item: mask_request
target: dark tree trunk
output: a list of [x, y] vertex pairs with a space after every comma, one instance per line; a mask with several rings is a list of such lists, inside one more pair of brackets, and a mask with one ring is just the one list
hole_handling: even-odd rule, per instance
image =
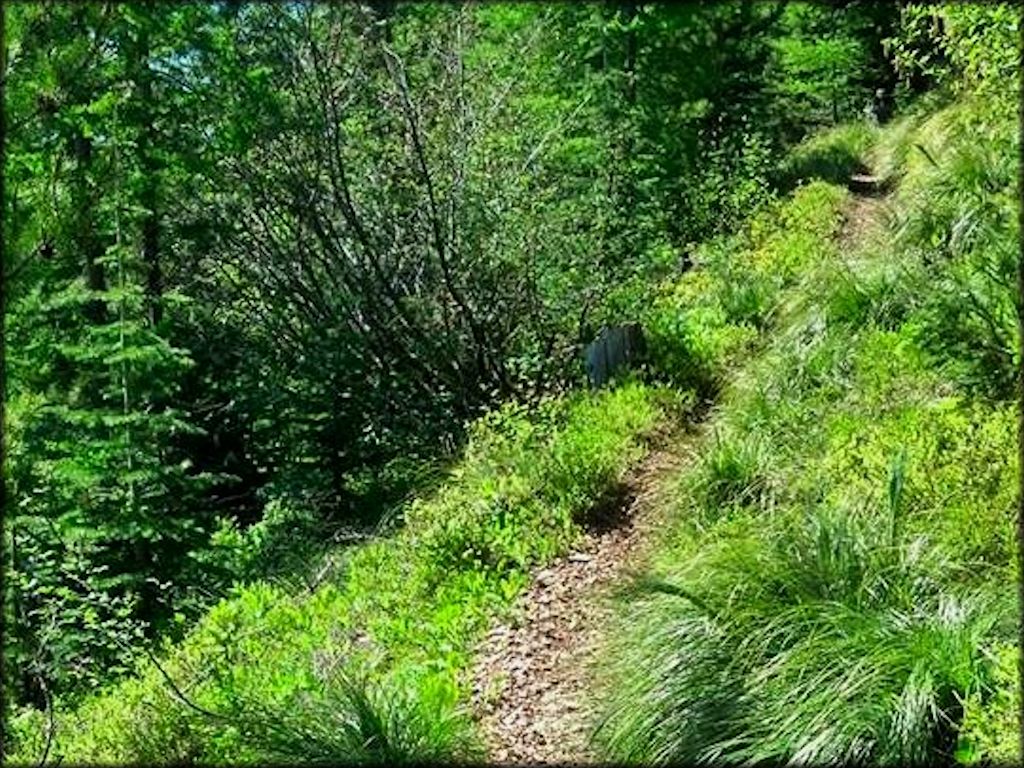
[[162, 318], [162, 303], [163, 281], [159, 247], [159, 222], [158, 199], [159, 170], [154, 151], [158, 141], [154, 117], [152, 77], [148, 64], [150, 50], [148, 33], [144, 30], [140, 35], [136, 61], [137, 71], [136, 75], [139, 122], [139, 134], [138, 145], [140, 161], [143, 173], [143, 188], [140, 201], [145, 212], [141, 227], [142, 243], [142, 256], [146, 271], [146, 290], [148, 317], [152, 326], [158, 325]]
[[[92, 291], [106, 291], [106, 281], [103, 261], [103, 245], [95, 230], [93, 197], [89, 181], [92, 159], [92, 140], [80, 132], [74, 138], [73, 149], [76, 160], [76, 205], [77, 219], [74, 236], [74, 241], [83, 257], [87, 287]], [[87, 302], [84, 311], [87, 318], [97, 325], [107, 323], [107, 309], [104, 301], [97, 298]]]
[[637, 203], [637, 199], [633, 158], [636, 151], [637, 117], [636, 113], [637, 99], [637, 33], [631, 26], [637, 16], [637, 6], [635, 0], [625, 0], [620, 7], [623, 20], [628, 28], [625, 37], [625, 48], [622, 67], [623, 83], [623, 94], [626, 106], [622, 121], [620, 147], [619, 146], [621, 172], [620, 181], [621, 186], [618, 205], [625, 215], [616, 216], [619, 220], [616, 232], [619, 242], [619, 263], [628, 263], [636, 256], [634, 239], [626, 236], [627, 223], [633, 215]]

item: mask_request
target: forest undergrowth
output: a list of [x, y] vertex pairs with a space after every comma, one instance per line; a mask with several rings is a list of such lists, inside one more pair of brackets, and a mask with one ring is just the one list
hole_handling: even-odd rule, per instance
[[[1018, 95], [1004, 86], [1018, 65], [1019, 11], [1009, 5], [617, 4], [26, 4], [2, 8], [5, 115], [5, 249], [4, 598], [3, 761], [12, 764], [438, 763], [552, 755], [617, 763], [1019, 763], [1018, 589], [1019, 193]], [[585, 673], [564, 653], [539, 664], [562, 668], [549, 720], [517, 698], [503, 711], [538, 737], [519, 752], [497, 742], [480, 700], [500, 684], [481, 655], [489, 631], [514, 624], [522, 602], [546, 603], [544, 620], [501, 662], [513, 667], [549, 638], [595, 653]], [[627, 323], [643, 328], [644, 355], [601, 388], [586, 380], [582, 359], [598, 328]], [[612, 591], [589, 630], [572, 623], [599, 585]], [[664, 462], [663, 435], [686, 433], [686, 460]]]

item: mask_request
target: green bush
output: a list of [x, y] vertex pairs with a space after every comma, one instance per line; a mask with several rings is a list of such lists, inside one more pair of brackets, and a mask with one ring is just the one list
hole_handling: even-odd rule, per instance
[[694, 389], [703, 397], [710, 397], [721, 387], [729, 361], [742, 351], [757, 335], [756, 330], [748, 326], [731, 324], [726, 321], [724, 312], [719, 306], [690, 306], [675, 296], [658, 303], [645, 322], [649, 353], [655, 370], [677, 385]]
[[831, 127], [804, 140], [786, 154], [777, 172], [777, 184], [784, 189], [790, 189], [802, 181], [820, 179], [836, 185], [845, 186], [853, 174], [868, 172], [865, 157], [877, 134], [877, 128], [866, 122], [858, 122]]
[[751, 350], [753, 342], [772, 325], [782, 293], [806, 267], [826, 261], [832, 253], [832, 240], [841, 222], [840, 208], [847, 195], [843, 189], [821, 182], [813, 182], [797, 189], [789, 198], [760, 208], [740, 235], [712, 240], [697, 250], [693, 269], [675, 280], [663, 284], [643, 319], [648, 341], [651, 362], [654, 370], [681, 388], [692, 389], [706, 397], [720, 390], [736, 360]]
[[822, 473], [837, 489], [832, 499], [876, 498], [894, 454], [905, 456], [906, 527], [938, 543], [968, 569], [972, 581], [987, 581], [1004, 575], [1016, 552], [1014, 519], [1016, 514], [1018, 481], [1016, 407], [1004, 406], [996, 409], [980, 404], [969, 405], [951, 397], [918, 402], [908, 399], [893, 406], [888, 413], [848, 413], [830, 423], [828, 452], [822, 464]]
[[[240, 588], [212, 609], [179, 645], [166, 645], [158, 661], [140, 661], [136, 675], [70, 710], [59, 708], [51, 758], [73, 762], [392, 762], [480, 758], [465, 705], [465, 676], [475, 640], [491, 619], [507, 609], [527, 579], [528, 567], [565, 551], [581, 530], [581, 520], [591, 505], [619, 483], [625, 471], [643, 455], [645, 440], [673, 399], [635, 382], [612, 390], [551, 400], [534, 409], [508, 406], [474, 424], [464, 458], [434, 495], [406, 506], [404, 527], [391, 538], [381, 538], [352, 551], [340, 573], [314, 591], [292, 591], [258, 582]], [[37, 760], [45, 740], [45, 718], [27, 712], [14, 720], [14, 760]], [[167, 682], [169, 678], [191, 704], [184, 703]]]
[[995, 685], [989, 690], [976, 691], [965, 703], [965, 711], [956, 754], [959, 762], [971, 764], [998, 765], [1014, 765], [1021, 763], [1020, 725], [1019, 645], [1006, 643], [994, 650], [997, 662]]
[[959, 93], [981, 93], [999, 100], [1010, 101], [1014, 96], [1006, 91], [1005, 84], [1015, 76], [1019, 65], [1019, 12], [1011, 3], [969, 4], [939, 6], [923, 3], [909, 3], [902, 9], [900, 26], [895, 35], [886, 42], [897, 70], [905, 82], [922, 75], [944, 90]]

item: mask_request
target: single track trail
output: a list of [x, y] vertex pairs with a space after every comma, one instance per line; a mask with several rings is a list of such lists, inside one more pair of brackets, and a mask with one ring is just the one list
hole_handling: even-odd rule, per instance
[[657, 438], [655, 447], [624, 482], [618, 494], [598, 508], [590, 519], [581, 545], [569, 555], [534, 573], [531, 584], [514, 606], [512, 620], [492, 628], [482, 644], [474, 671], [474, 700], [491, 761], [503, 763], [584, 763], [598, 760], [588, 747], [594, 713], [589, 706], [590, 676], [602, 630], [610, 613], [611, 590], [631, 571], [641, 567], [652, 532], [664, 515], [665, 494], [685, 463], [691, 460], [697, 427], [692, 426]]
[[[598, 651], [612, 615], [612, 592], [628, 581], [631, 573], [641, 572], [656, 534], [671, 514], [673, 488], [683, 469], [697, 457], [710, 418], [671, 427], [654, 439], [652, 450], [625, 480], [616, 495], [598, 506], [587, 525], [581, 546], [568, 555], [533, 573], [531, 583], [514, 605], [511, 619], [493, 627], [480, 645], [473, 671], [473, 706], [492, 764], [583, 764], [600, 762], [589, 741], [597, 719], [593, 682]], [[844, 256], [857, 251], [866, 239], [879, 236], [887, 200], [874, 192], [855, 191], [849, 201], [838, 241]], [[857, 270], [858, 264], [847, 260], [847, 267]]]

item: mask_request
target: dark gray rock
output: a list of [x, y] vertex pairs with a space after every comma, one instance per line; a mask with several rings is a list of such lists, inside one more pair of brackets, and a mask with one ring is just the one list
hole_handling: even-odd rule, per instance
[[641, 326], [637, 322], [614, 326], [605, 326], [594, 341], [585, 348], [585, 361], [588, 378], [592, 387], [603, 387], [622, 368], [633, 367], [639, 363], [646, 351], [646, 345]]

